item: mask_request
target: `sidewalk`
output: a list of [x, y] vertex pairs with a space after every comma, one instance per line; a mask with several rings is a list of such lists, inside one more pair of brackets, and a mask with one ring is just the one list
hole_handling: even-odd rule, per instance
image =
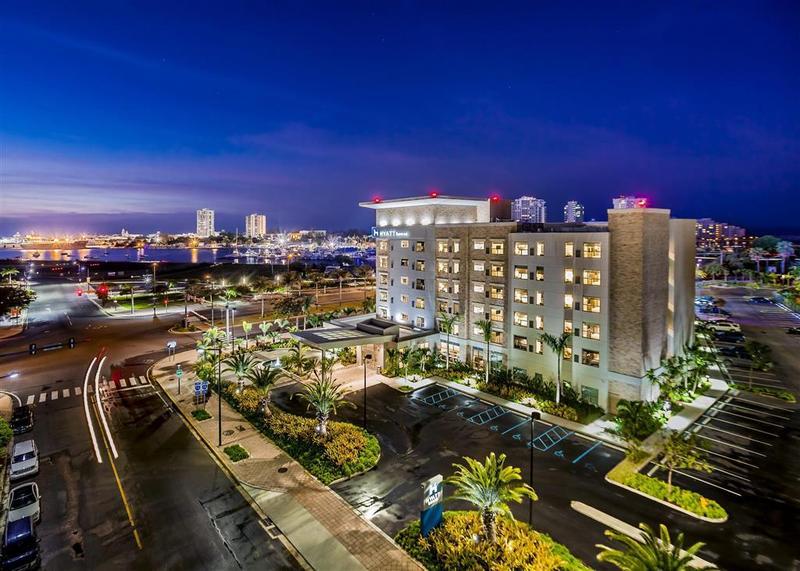
[[0, 327], [0, 341], [13, 337], [21, 333], [26, 328], [28, 314], [27, 310], [23, 310], [20, 318], [14, 323], [3, 323]]
[[219, 403], [214, 394], [204, 408], [215, 417], [198, 423], [190, 414], [195, 409], [190, 390], [192, 381], [187, 378], [182, 381], [182, 394], [178, 395], [174, 372], [178, 363], [186, 367], [195, 361], [196, 351], [186, 351], [176, 355], [174, 359], [166, 358], [156, 363], [149, 373], [161, 386], [190, 426], [206, 445], [240, 482], [253, 500], [313, 568], [323, 570], [418, 570], [422, 567], [374, 525], [360, 517], [353, 508], [334, 492], [314, 478], [276, 445], [252, 428], [242, 416], [222, 401], [223, 448], [238, 443], [249, 452], [250, 458], [233, 464], [216, 444], [218, 436], [217, 412]]

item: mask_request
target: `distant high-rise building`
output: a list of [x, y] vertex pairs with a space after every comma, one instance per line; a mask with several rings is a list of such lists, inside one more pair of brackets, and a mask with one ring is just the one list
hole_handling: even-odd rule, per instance
[[546, 223], [546, 203], [544, 200], [529, 196], [523, 196], [512, 201], [512, 219], [519, 222], [542, 223]]
[[580, 203], [571, 199], [564, 205], [564, 221], [567, 223], [582, 223], [584, 220], [584, 206]]
[[696, 220], [696, 245], [699, 250], [714, 250], [737, 251], [749, 248], [752, 244], [753, 237], [748, 237], [745, 228], [722, 222], [718, 222], [709, 218], [701, 218]]
[[266, 234], [266, 216], [262, 214], [252, 213], [246, 217], [245, 223], [246, 231], [246, 236], [250, 238], [263, 238]]
[[196, 234], [200, 237], [207, 238], [215, 234], [214, 217], [215, 215], [214, 210], [204, 208], [196, 211]]
[[613, 199], [613, 209], [620, 209], [643, 208], [648, 208], [648, 201], [646, 198], [631, 196], [621, 196]]

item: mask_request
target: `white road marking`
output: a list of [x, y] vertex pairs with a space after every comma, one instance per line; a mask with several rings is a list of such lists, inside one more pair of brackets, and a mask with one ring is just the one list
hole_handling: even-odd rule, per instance
[[85, 375], [83, 396], [85, 417], [87, 422], [95, 453], [98, 464], [103, 462], [100, 452], [99, 446], [89, 412], [89, 405], [87, 388], [89, 385], [89, 376], [97, 358], [95, 357], [90, 364]]
[[[109, 441], [112, 453], [115, 459], [118, 458], [118, 454], [113, 437], [109, 428], [105, 414], [104, 407], [99, 405], [96, 407], [99, 412], [102, 424]], [[95, 377], [95, 387], [97, 387], [101, 370], [107, 356], [103, 356], [102, 360], [98, 366]]]
[[735, 422], [723, 419], [716, 416], [711, 417], [707, 417], [706, 420], [714, 420], [725, 423], [729, 424], [752, 431], [758, 432], [765, 435], [774, 437], [778, 437], [780, 435], [773, 433], [769, 432], [759, 429], [747, 426], [740, 423]]
[[53, 391], [52, 391], [50, 395], [50, 400], [57, 400], [59, 396], [59, 394], [57, 390]]
[[63, 389], [62, 392], [62, 397], [66, 398], [70, 396], [70, 390], [68, 389]]
[[713, 425], [707, 424], [702, 427], [705, 428], [736, 437], [748, 440], [757, 443], [768, 446], [772, 446], [772, 444], [743, 434], [722, 429]]
[[742, 494], [733, 490], [724, 487], [694, 475], [677, 470], [675, 470], [675, 473], [691, 479], [695, 480], [737, 496], [741, 496]]
[[725, 455], [710, 449], [704, 449], [705, 453], [714, 455], [724, 459], [727, 461], [745, 465], [751, 468], [756, 469], [759, 467], [746, 461], [731, 457]]
[[774, 417], [786, 421], [790, 420], [790, 418], [785, 416], [768, 412], [762, 410], [758, 410], [751, 407], [743, 406], [732, 403], [734, 402], [726, 403], [726, 406], [732, 407], [758, 415], [764, 415]]
[[38, 402], [41, 403], [43, 403], [46, 399], [46, 393], [41, 393], [39, 396]]
[[75, 396], [79, 396], [82, 394], [82, 390], [81, 387], [77, 386], [79, 387], [74, 387], [73, 391], [74, 391]]
[[137, 385], [137, 381], [135, 377], [131, 377], [129, 380], [130, 385], [133, 386]]
[[127, 382], [126, 379], [123, 378], [119, 380], [119, 384], [121, 388], [125, 388], [127, 386]]
[[143, 376], [139, 376], [140, 383], [143, 384], [149, 384], [149, 381]]
[[696, 432], [697, 436], [710, 441], [715, 442], [721, 445], [742, 450], [748, 453], [758, 455], [762, 457], [766, 457], [766, 454], [754, 451], [748, 448], [729, 443], [700, 434], [699, 432]]
[[35, 399], [35, 395], [30, 395], [27, 397], [26, 404], [27, 405], [32, 405]]

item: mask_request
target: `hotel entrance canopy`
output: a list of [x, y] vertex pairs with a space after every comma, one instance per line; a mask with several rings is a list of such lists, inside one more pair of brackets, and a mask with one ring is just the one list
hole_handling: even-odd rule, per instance
[[390, 342], [398, 342], [425, 336], [432, 334], [434, 330], [417, 330], [386, 320], [373, 317], [359, 316], [355, 317], [332, 320], [323, 327], [294, 332], [292, 337], [304, 344], [322, 350], [337, 349], [347, 347], [353, 347], [371, 344], [384, 344]]

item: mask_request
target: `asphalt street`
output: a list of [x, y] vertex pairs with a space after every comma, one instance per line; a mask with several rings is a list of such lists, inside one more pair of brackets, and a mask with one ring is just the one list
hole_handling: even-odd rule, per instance
[[[109, 356], [101, 375], [109, 377], [143, 376], [151, 363], [164, 356], [165, 341], [176, 338], [180, 346], [194, 346], [194, 338], [168, 334], [167, 329], [179, 319], [111, 319], [102, 315], [93, 304], [75, 294], [75, 284], [42, 283], [36, 286], [38, 297], [28, 313], [28, 327], [22, 335], [0, 343], [0, 378], [14, 370], [18, 376], [0, 379], [0, 388], [34, 403], [36, 419], [34, 431], [21, 438], [34, 438], [40, 450], [41, 468], [36, 480], [42, 493], [43, 517], [38, 529], [42, 542], [44, 569], [214, 569], [297, 568], [296, 563], [280, 542], [270, 538], [259, 523], [259, 517], [203, 447], [148, 383], [121, 389], [113, 385], [103, 402], [119, 456], [114, 463], [120, 482], [115, 477], [106, 443], [101, 441], [102, 465], [96, 459], [84, 412], [82, 394], [77, 394], [93, 356], [104, 346]], [[76, 336], [78, 346], [28, 354], [28, 344], [35, 341], [39, 347], [64, 341], [71, 336]], [[140, 549], [134, 536], [131, 519], [136, 527]], [[130, 516], [120, 490], [124, 491]]]

